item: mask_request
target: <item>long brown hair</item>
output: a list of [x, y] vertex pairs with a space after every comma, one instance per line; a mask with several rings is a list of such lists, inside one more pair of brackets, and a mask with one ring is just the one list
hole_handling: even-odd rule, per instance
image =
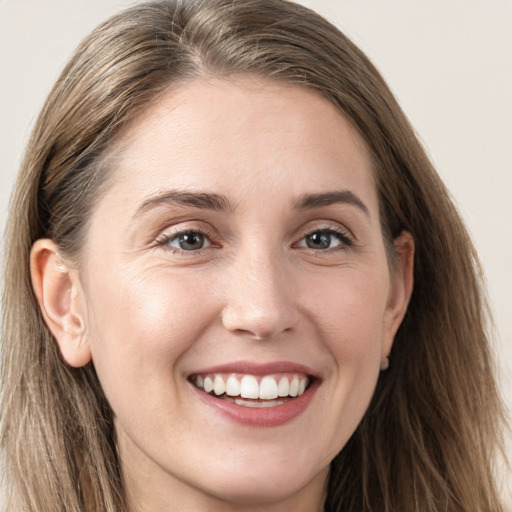
[[200, 77], [251, 74], [307, 87], [335, 103], [359, 131], [371, 154], [380, 203], [383, 231], [388, 242], [404, 230], [410, 231], [416, 243], [415, 286], [408, 312], [394, 342], [390, 369], [380, 377], [372, 403], [354, 435], [332, 463], [325, 510], [334, 511], [417, 512], [502, 511], [493, 479], [493, 459], [499, 440], [502, 411], [496, 388], [486, 326], [487, 312], [482, 291], [480, 267], [470, 239], [449, 196], [394, 97], [369, 59], [330, 23], [309, 10], [286, 0], [169, 0], [142, 4], [119, 14], [101, 25], [80, 45], [48, 97], [29, 142], [13, 196], [6, 236], [3, 307], [0, 443], [9, 510], [39, 512], [118, 512], [126, 510], [111, 411], [104, 397], [92, 364], [78, 370], [65, 365], [40, 313], [30, 284], [29, 251], [37, 238], [51, 237], [65, 255], [79, 261], [91, 211], [108, 181], [108, 154], [125, 126], [166, 89]]

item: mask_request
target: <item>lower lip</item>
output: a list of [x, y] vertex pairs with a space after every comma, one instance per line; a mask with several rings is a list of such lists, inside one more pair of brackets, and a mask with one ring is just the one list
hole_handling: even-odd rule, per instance
[[300, 415], [309, 405], [319, 385], [318, 380], [314, 380], [302, 395], [277, 406], [256, 408], [247, 407], [217, 398], [190, 384], [199, 398], [218, 413], [229, 420], [239, 424], [252, 427], [265, 428], [282, 426], [290, 422]]

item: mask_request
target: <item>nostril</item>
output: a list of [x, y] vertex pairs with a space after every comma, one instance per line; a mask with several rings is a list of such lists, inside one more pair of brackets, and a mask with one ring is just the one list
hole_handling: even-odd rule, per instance
[[247, 336], [257, 341], [263, 341], [271, 339], [283, 333], [289, 333], [293, 331], [298, 316], [290, 307], [286, 310], [269, 304], [269, 307], [256, 307], [252, 305], [245, 304], [240, 306], [231, 305], [225, 308], [222, 313], [222, 322], [224, 327], [231, 332], [243, 336]]

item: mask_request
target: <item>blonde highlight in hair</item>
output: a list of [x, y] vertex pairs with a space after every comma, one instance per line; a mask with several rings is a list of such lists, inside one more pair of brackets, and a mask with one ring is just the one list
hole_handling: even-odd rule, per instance
[[0, 446], [8, 495], [7, 510], [34, 512], [126, 512], [125, 495], [117, 453], [112, 411], [105, 398], [92, 364], [75, 370], [65, 364], [39, 310], [30, 282], [29, 257], [32, 244], [41, 237], [53, 238], [62, 253], [79, 263], [91, 212], [114, 171], [108, 156], [123, 133], [123, 128], [163, 92], [190, 80], [245, 74], [295, 84], [314, 90], [338, 106], [361, 134], [371, 154], [380, 203], [382, 228], [389, 243], [404, 230], [411, 232], [416, 244], [415, 287], [407, 315], [394, 341], [390, 369], [381, 374], [372, 403], [353, 437], [332, 463], [325, 509], [331, 512], [411, 512], [502, 511], [493, 478], [493, 458], [500, 439], [501, 406], [495, 384], [486, 324], [487, 314], [482, 288], [480, 267], [469, 236], [446, 191], [394, 97], [367, 57], [330, 23], [307, 9], [286, 0], [170, 0], [140, 4], [106, 21], [81, 43], [48, 97], [26, 149], [12, 201], [6, 236], [3, 307]]

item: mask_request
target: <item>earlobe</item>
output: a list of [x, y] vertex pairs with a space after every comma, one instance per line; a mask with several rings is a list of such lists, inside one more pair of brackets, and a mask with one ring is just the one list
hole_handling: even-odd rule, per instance
[[60, 256], [56, 245], [51, 239], [38, 239], [32, 247], [30, 261], [32, 285], [45, 322], [55, 338], [65, 361], [72, 367], [82, 367], [91, 361], [91, 352], [85, 336], [84, 305], [82, 298], [80, 284], [77, 272], [66, 264]]
[[394, 241], [394, 248], [396, 261], [391, 271], [391, 291], [388, 303], [386, 318], [386, 337], [383, 344], [382, 351], [382, 357], [383, 361], [389, 354], [395, 336], [399, 328], [406, 313], [413, 290], [414, 274], [414, 260], [415, 246], [413, 237], [409, 232], [403, 231]]

